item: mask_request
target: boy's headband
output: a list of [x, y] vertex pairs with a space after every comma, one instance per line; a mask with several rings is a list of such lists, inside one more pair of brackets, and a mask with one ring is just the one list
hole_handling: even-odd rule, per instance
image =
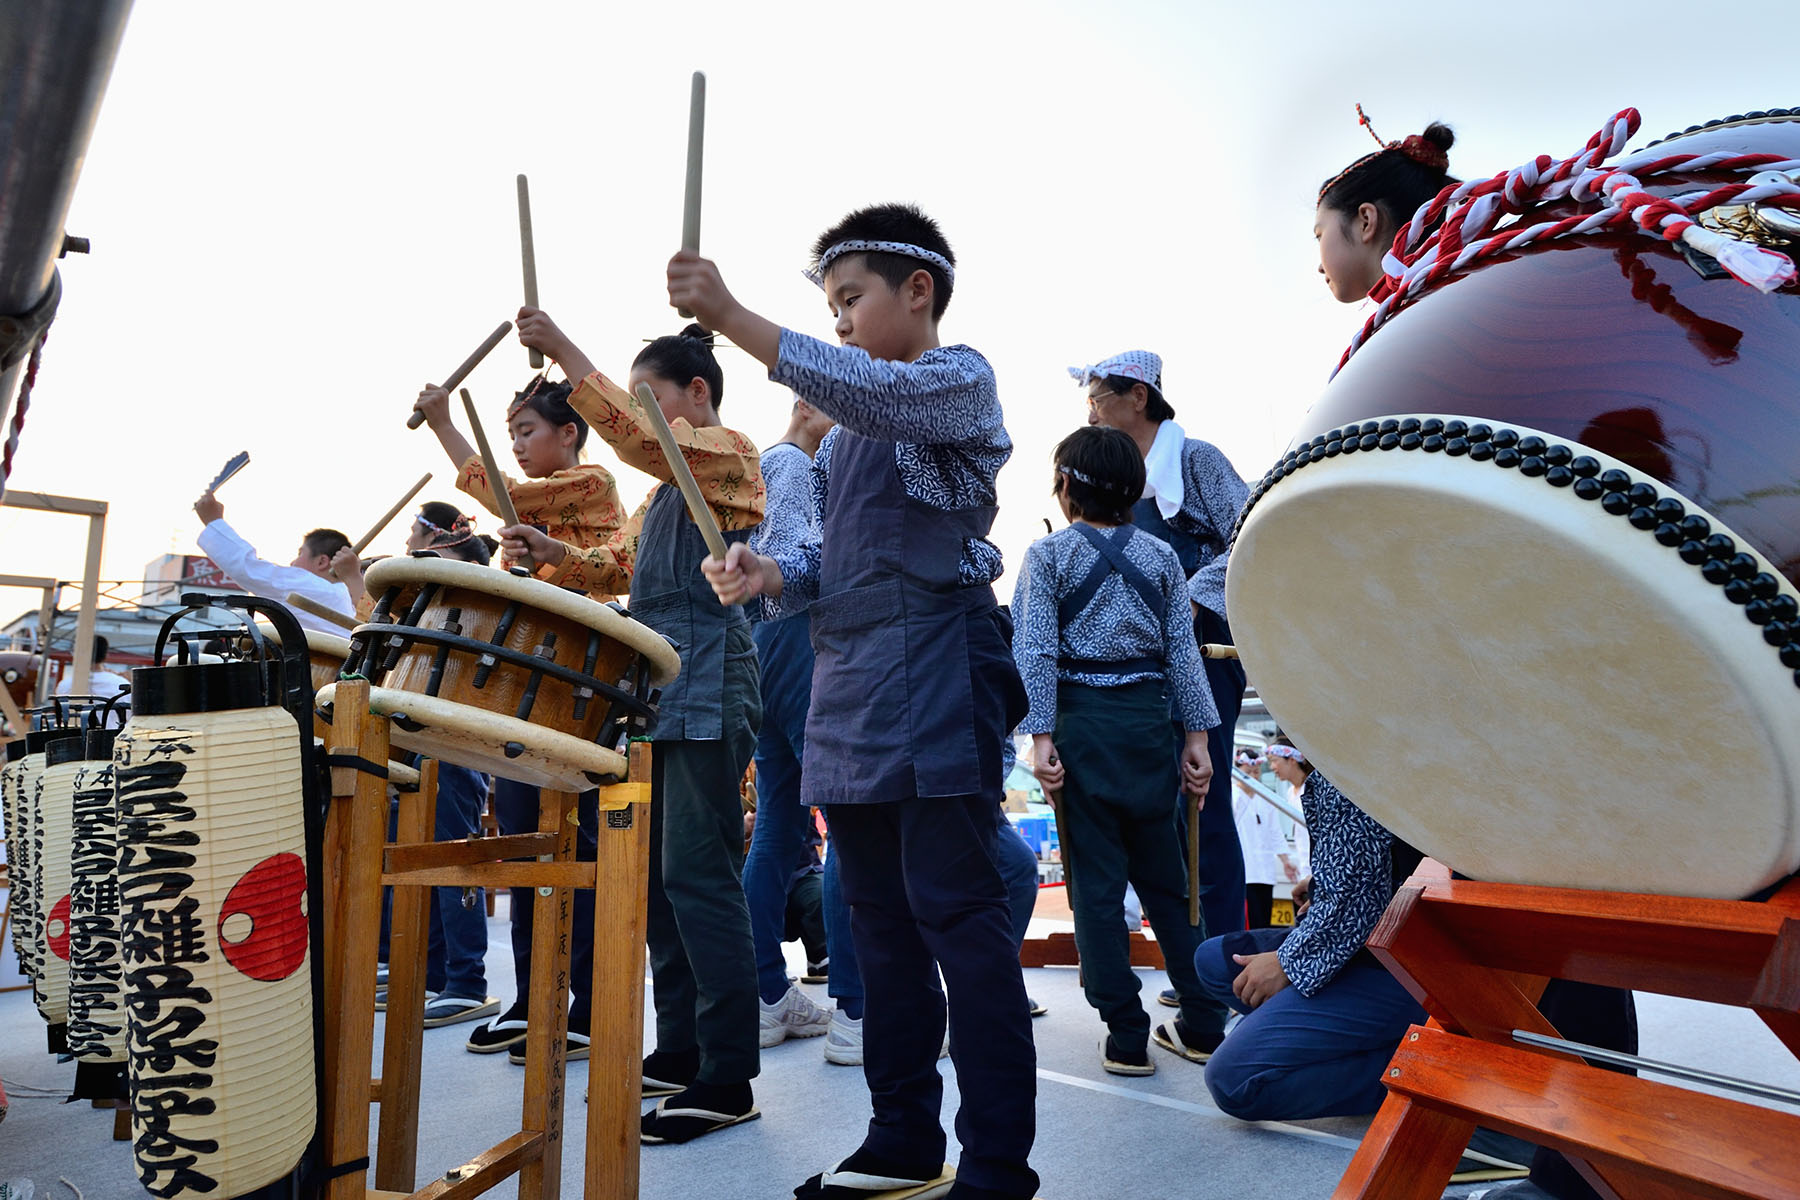
[[831, 264], [838, 258], [847, 253], [873, 252], [894, 254], [921, 260], [941, 270], [949, 283], [954, 284], [954, 267], [944, 255], [909, 243], [877, 240], [849, 239], [833, 245], [819, 259], [815, 267], [801, 273], [815, 285], [824, 288], [823, 279]]

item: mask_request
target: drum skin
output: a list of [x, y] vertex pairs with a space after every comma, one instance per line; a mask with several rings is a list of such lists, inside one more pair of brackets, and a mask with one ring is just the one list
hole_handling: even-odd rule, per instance
[[[1705, 279], [1672, 244], [1623, 232], [1542, 243], [1487, 261], [1399, 309], [1348, 361], [1304, 420], [1287, 458], [1253, 489], [1234, 541], [1226, 591], [1234, 632], [1250, 681], [1313, 763], [1387, 828], [1457, 870], [1495, 882], [1731, 898], [1753, 895], [1800, 868], [1800, 409], [1800, 286], [1765, 295], [1730, 278]], [[1765, 152], [1800, 159], [1800, 117], [1711, 126], [1661, 143], [1672, 153]], [[1397, 418], [1416, 432], [1340, 450], [1345, 427]], [[1455, 421], [1490, 426], [1508, 448], [1443, 449]], [[1650, 179], [1653, 193], [1687, 192], [1727, 177], [1698, 174]], [[1703, 563], [1697, 548], [1708, 534], [1730, 545]], [[1528, 223], [1567, 216], [1571, 204], [1526, 213]]]

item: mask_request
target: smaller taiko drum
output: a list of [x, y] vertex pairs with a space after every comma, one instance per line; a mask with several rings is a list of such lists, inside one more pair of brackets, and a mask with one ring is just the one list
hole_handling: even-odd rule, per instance
[[[370, 568], [366, 583], [378, 600], [370, 622], [353, 631], [344, 672], [369, 678], [371, 709], [392, 719], [392, 745], [530, 785], [581, 791], [626, 772], [625, 741], [653, 718], [657, 691], [678, 675], [680, 658], [668, 640], [621, 609], [524, 575], [428, 556], [386, 559]], [[328, 711], [335, 688], [319, 692], [320, 707]]]

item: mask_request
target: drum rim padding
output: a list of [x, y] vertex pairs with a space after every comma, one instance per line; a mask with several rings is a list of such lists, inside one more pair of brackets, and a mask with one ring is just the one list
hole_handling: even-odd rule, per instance
[[603, 602], [534, 578], [524, 578], [478, 564], [439, 558], [392, 557], [373, 564], [364, 578], [370, 593], [414, 583], [467, 588], [530, 606], [579, 623], [632, 649], [649, 661], [652, 683], [661, 688], [675, 679], [680, 669], [680, 656], [668, 640], [644, 623], [620, 614]]
[[[617, 752], [554, 729], [421, 693], [371, 686], [368, 701], [372, 713], [395, 719], [390, 732], [390, 745], [531, 786], [582, 792], [611, 778], [624, 779], [628, 769], [627, 759]], [[329, 723], [335, 698], [335, 683], [316, 693], [316, 707]], [[506, 757], [502, 748], [510, 743], [524, 748], [517, 757]]]
[[[1785, 611], [1795, 603], [1796, 590], [1767, 560], [1704, 508], [1618, 459], [1514, 423], [1493, 424], [1484, 449], [1421, 431], [1433, 421], [1483, 425], [1477, 417], [1389, 414], [1299, 444], [1254, 488], [1235, 537], [1226, 590], [1237, 644], [1252, 684], [1317, 767], [1389, 830], [1458, 870], [1491, 881], [1733, 898], [1749, 895], [1800, 867], [1800, 680], [1743, 597], [1749, 578]], [[1721, 581], [1719, 569], [1686, 558], [1635, 512], [1672, 498], [1730, 541], [1740, 573]], [[1477, 619], [1483, 605], [1496, 614], [1593, 612], [1617, 627], [1580, 621], [1544, 622], [1506, 659], [1505, 631]], [[1625, 715], [1610, 724], [1601, 706], [1590, 706], [1586, 723], [1559, 722], [1588, 692], [1616, 702]], [[1434, 567], [1445, 577], [1455, 558], [1470, 582], [1449, 594], [1420, 583]], [[1363, 613], [1381, 611], [1409, 604], [1405, 638]], [[1641, 485], [1654, 489], [1629, 511], [1603, 496]], [[1474, 535], [1462, 527], [1472, 513], [1514, 525]], [[1692, 695], [1646, 687], [1685, 672], [1692, 676]], [[1410, 664], [1454, 659], [1436, 684]], [[1649, 642], [1643, 634], [1658, 619], [1680, 636]], [[1581, 610], [1575, 589], [1591, 589], [1592, 610]], [[1575, 475], [1557, 446], [1567, 447], [1585, 474]], [[1658, 837], [1664, 848], [1647, 863], [1640, 857]]]

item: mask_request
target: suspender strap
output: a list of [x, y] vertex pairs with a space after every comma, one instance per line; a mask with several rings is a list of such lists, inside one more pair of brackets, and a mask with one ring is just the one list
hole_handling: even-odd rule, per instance
[[[1154, 618], [1160, 620], [1164, 611], [1164, 599], [1158, 586], [1146, 576], [1124, 553], [1124, 548], [1138, 532], [1133, 525], [1124, 525], [1116, 542], [1091, 526], [1078, 522], [1073, 526], [1088, 542], [1112, 571], [1117, 571], [1138, 595]], [[1080, 598], [1080, 603], [1074, 607], [1071, 618], [1092, 600], [1107, 572], [1102, 571], [1097, 581], [1091, 570], [1082, 585], [1069, 599]], [[1094, 591], [1087, 591], [1091, 582]]]

